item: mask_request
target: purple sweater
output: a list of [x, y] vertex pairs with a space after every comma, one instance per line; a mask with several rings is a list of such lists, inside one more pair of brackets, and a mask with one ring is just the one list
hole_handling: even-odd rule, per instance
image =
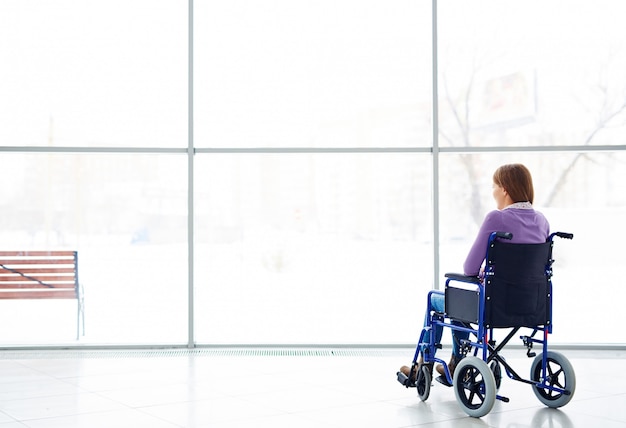
[[496, 231], [509, 232], [513, 234], [511, 243], [541, 243], [545, 242], [550, 233], [549, 223], [543, 214], [529, 207], [527, 208], [506, 208], [502, 210], [496, 210], [489, 212], [486, 216], [464, 264], [464, 273], [467, 275], [478, 275], [485, 258], [488, 239], [491, 233]]

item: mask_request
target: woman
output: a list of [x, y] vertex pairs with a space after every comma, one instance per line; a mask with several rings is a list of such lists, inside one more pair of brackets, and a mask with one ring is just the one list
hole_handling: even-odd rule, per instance
[[[482, 267], [485, 257], [488, 239], [492, 232], [502, 231], [512, 233], [513, 237], [510, 242], [524, 244], [545, 242], [549, 235], [549, 224], [545, 216], [533, 208], [534, 191], [531, 174], [523, 164], [507, 164], [498, 168], [493, 175], [493, 196], [496, 202], [497, 209], [487, 214], [480, 228], [477, 236], [464, 263], [464, 274], [471, 276], [482, 276]], [[468, 339], [469, 333], [452, 330], [453, 350], [451, 359], [448, 366], [452, 376], [456, 366], [463, 356], [460, 345], [462, 340]], [[432, 295], [429, 309], [444, 313], [444, 298], [440, 295]], [[440, 343], [443, 327], [434, 328], [435, 336], [435, 343]], [[410, 373], [410, 367], [404, 366], [399, 370], [408, 377]], [[445, 373], [444, 365], [439, 365], [435, 368], [441, 375]], [[429, 341], [428, 331], [424, 336], [424, 341]], [[423, 359], [421, 355], [418, 364], [422, 364]], [[460, 325], [456, 321], [452, 324]]]

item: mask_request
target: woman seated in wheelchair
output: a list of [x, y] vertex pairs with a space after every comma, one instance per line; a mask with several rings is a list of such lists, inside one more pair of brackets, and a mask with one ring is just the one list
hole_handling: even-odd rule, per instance
[[[465, 275], [476, 276], [483, 276], [482, 268], [485, 257], [485, 250], [491, 233], [499, 231], [511, 232], [513, 237], [510, 242], [524, 244], [544, 243], [550, 234], [548, 222], [544, 215], [533, 208], [534, 191], [531, 174], [523, 164], [507, 164], [499, 167], [493, 175], [493, 195], [497, 208], [486, 215], [463, 266]], [[451, 377], [463, 355], [461, 348], [462, 341], [468, 339], [469, 333], [451, 329], [453, 338], [452, 355], [448, 367]], [[444, 296], [437, 294], [431, 296], [430, 311], [444, 313]], [[411, 373], [410, 367], [402, 366], [399, 371], [413, 380], [423, 362], [423, 358], [420, 354], [417, 368]], [[443, 328], [436, 325], [434, 329], [435, 343], [441, 343]], [[435, 368], [445, 383], [445, 368], [440, 364]], [[423, 342], [429, 342], [428, 332], [427, 332]]]

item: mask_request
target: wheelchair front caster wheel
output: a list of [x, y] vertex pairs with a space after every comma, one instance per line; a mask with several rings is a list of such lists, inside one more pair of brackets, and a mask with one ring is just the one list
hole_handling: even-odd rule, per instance
[[421, 401], [425, 401], [428, 399], [432, 382], [432, 376], [431, 371], [433, 366], [431, 365], [422, 364], [417, 374], [416, 385], [417, 392], [419, 397]]
[[542, 380], [543, 358], [543, 354], [536, 355], [531, 367], [531, 380], [552, 388], [557, 388], [565, 392], [558, 391], [537, 385], [533, 386], [533, 391], [539, 400], [545, 405], [550, 408], [557, 408], [566, 405], [573, 397], [575, 391], [576, 383], [575, 374], [572, 366], [567, 358], [558, 352], [548, 351], [546, 363], [546, 378]]
[[469, 356], [462, 359], [457, 366], [455, 372], [453, 382], [453, 386], [458, 403], [462, 406], [465, 413], [472, 417], [479, 418], [489, 413], [495, 404], [497, 389], [493, 373], [487, 363], [477, 357]]

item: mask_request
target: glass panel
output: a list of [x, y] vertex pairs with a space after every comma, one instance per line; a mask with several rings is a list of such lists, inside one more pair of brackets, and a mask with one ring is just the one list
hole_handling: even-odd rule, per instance
[[[601, 310], [602, 322], [608, 325], [618, 325], [622, 302], [626, 296], [623, 287], [610, 287], [620, 273], [623, 256], [614, 243], [623, 242], [626, 236], [622, 223], [626, 210], [626, 189], [623, 165], [626, 161], [626, 152], [509, 153], [441, 156], [441, 171], [446, 171], [446, 179], [442, 180], [440, 195], [441, 209], [441, 272], [459, 272], [485, 214], [495, 208], [491, 187], [493, 171], [503, 163], [522, 162], [532, 171], [535, 190], [535, 208], [544, 213], [550, 222], [552, 231], [563, 231], [575, 234], [572, 241], [555, 238], [554, 257], [554, 333], [550, 340], [557, 343], [623, 343], [623, 339], [610, 328], [597, 328], [594, 314]], [[609, 286], [611, 298], [599, 297]]]
[[200, 147], [389, 147], [428, 146], [432, 140], [431, 121], [432, 98], [431, 85], [431, 2], [404, 0], [383, 1], [377, 0], [274, 0], [258, 2], [235, 0], [220, 2], [198, 0], [194, 9], [195, 25], [195, 142]]
[[0, 56], [4, 64], [0, 71], [0, 146], [73, 146], [182, 147], [187, 144], [187, 71], [188, 66], [187, 39], [187, 3], [173, 0], [95, 0], [75, 1], [71, 0], [39, 1], [8, 0], [0, 2]]
[[195, 266], [196, 338], [199, 343], [238, 344], [311, 344], [410, 343], [415, 341], [416, 325], [421, 325], [423, 314], [415, 311], [413, 302], [432, 288], [432, 220], [430, 155], [396, 155], [284, 154], [280, 155], [198, 155], [196, 173], [196, 255]]
[[187, 181], [185, 156], [157, 155], [19, 154], [5, 152], [0, 158], [0, 182], [7, 184], [0, 187], [0, 234], [1, 250], [78, 250], [80, 284], [84, 287], [85, 309], [85, 336], [75, 342], [77, 305], [75, 300], [0, 300], [0, 325], [6, 326], [0, 338], [1, 344], [63, 344], [186, 343], [188, 318], [187, 303]]
[[593, 2], [580, 0], [541, 1], [493, 0], [486, 1], [440, 0], [439, 4], [440, 140], [442, 146], [608, 145], [622, 144], [626, 125], [626, 29], [621, 18], [626, 10], [624, 3], [607, 0]]

